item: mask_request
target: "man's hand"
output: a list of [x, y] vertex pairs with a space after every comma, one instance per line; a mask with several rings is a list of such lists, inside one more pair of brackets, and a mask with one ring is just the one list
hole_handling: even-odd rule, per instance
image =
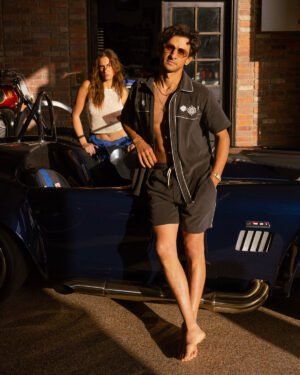
[[226, 128], [215, 135], [216, 139], [216, 144], [215, 159], [210, 178], [211, 178], [215, 186], [217, 186], [221, 181], [221, 176], [228, 157], [230, 142], [229, 134]]
[[217, 186], [220, 182], [220, 180], [215, 177], [216, 176], [210, 175], [210, 177], [215, 187], [217, 187]]
[[141, 138], [135, 144], [138, 156], [139, 161], [142, 167], [147, 168], [145, 167], [151, 168], [156, 164], [157, 160], [157, 159], [151, 146], [147, 143]]

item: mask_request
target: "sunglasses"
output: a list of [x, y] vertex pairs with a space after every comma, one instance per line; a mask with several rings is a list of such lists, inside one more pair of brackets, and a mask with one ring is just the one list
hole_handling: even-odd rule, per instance
[[164, 44], [164, 51], [168, 53], [173, 53], [176, 49], [177, 51], [177, 56], [181, 58], [184, 58], [188, 56], [189, 54], [189, 52], [182, 48], [176, 48], [174, 45], [170, 44]]

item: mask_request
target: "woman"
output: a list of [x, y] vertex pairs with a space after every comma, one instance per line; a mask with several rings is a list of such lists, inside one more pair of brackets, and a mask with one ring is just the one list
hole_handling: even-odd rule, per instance
[[[108, 158], [107, 148], [122, 147], [127, 147], [132, 143], [130, 138], [127, 135], [118, 119], [124, 104], [129, 94], [123, 84], [123, 79], [122, 66], [115, 52], [110, 49], [105, 49], [97, 58], [93, 70], [91, 80], [85, 80], [79, 89], [72, 115], [74, 129], [81, 145], [87, 153], [91, 156], [95, 154], [98, 148], [102, 157]], [[87, 104], [89, 119], [90, 130], [91, 134], [88, 141], [84, 134], [80, 116], [85, 106]]]

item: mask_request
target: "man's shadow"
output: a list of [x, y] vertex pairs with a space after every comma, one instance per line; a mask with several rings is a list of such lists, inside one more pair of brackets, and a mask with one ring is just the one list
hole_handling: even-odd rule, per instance
[[86, 300], [84, 304], [78, 303], [78, 298], [71, 299], [58, 297], [53, 293], [44, 289], [48, 284], [37, 275], [32, 276], [17, 293], [0, 306], [0, 333], [1, 337], [0, 348], [0, 374], [42, 374], [46, 373], [61, 374], [119, 374], [123, 373], [142, 374], [153, 374], [152, 369], [133, 355], [130, 348], [114, 339], [114, 335], [105, 329], [105, 324], [102, 320], [102, 316], [94, 316], [86, 309], [94, 302]]
[[182, 341], [182, 332], [180, 328], [162, 318], [158, 315], [150, 308], [146, 304], [142, 302], [123, 300], [116, 300], [114, 301], [123, 307], [133, 314], [142, 321], [145, 327], [148, 331], [151, 337], [156, 344], [164, 355], [169, 358], [178, 358], [181, 345]]

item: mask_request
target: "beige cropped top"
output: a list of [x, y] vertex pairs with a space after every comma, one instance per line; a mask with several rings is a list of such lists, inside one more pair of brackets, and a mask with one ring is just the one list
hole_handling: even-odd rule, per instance
[[118, 120], [117, 116], [120, 116], [123, 105], [120, 98], [116, 92], [113, 88], [107, 89], [107, 87], [104, 91], [104, 100], [100, 108], [94, 105], [91, 100], [88, 100], [87, 106], [89, 118], [91, 132], [94, 134], [113, 133], [123, 129], [121, 122]]

